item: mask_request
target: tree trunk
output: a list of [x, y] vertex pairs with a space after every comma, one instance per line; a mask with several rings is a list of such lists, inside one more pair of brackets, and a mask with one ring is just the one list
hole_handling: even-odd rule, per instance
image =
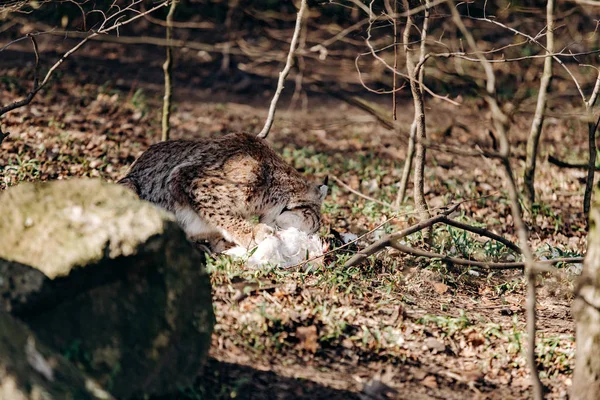
[[588, 248], [584, 264], [583, 272], [577, 283], [576, 292], [576, 298], [573, 305], [573, 313], [576, 320], [576, 340], [577, 346], [575, 368], [571, 394], [573, 399], [582, 400], [588, 400], [597, 399], [600, 392], [600, 350], [600, 224], [600, 207], [596, 203], [590, 212], [590, 230], [588, 240]]

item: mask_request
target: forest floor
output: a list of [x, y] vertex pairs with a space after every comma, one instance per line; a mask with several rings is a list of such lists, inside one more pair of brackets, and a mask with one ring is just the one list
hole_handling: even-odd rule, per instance
[[[486, 272], [386, 251], [353, 268], [342, 267], [352, 252], [341, 251], [326, 259], [325, 266], [291, 270], [272, 268], [254, 271], [224, 257], [209, 260], [217, 322], [205, 378], [171, 398], [188, 399], [234, 398], [251, 399], [384, 399], [516, 399], [529, 398], [530, 380], [525, 354], [524, 278], [520, 271]], [[69, 68], [28, 106], [9, 113], [1, 123], [11, 134], [1, 146], [2, 189], [26, 181], [65, 179], [78, 176], [97, 177], [112, 181], [123, 175], [135, 158], [160, 137], [160, 70], [158, 65], [147, 68], [135, 59], [97, 63], [98, 57], [109, 58], [106, 52], [88, 52], [69, 63]], [[372, 116], [332, 98], [309, 93], [305, 109], [300, 102], [289, 110], [289, 96], [282, 100], [269, 141], [285, 159], [316, 181], [333, 175], [356, 190], [389, 204], [395, 199], [406, 150], [407, 133], [383, 129]], [[550, 258], [584, 254], [586, 242], [585, 223], [582, 212], [584, 171], [558, 168], [546, 160], [548, 153], [564, 159], [585, 159], [585, 130], [582, 123], [547, 118], [536, 182], [539, 205], [526, 215], [536, 256]], [[488, 229], [517, 243], [501, 167], [497, 161], [480, 157], [472, 158], [428, 151], [425, 192], [431, 209], [467, 199], [455, 218]], [[178, 74], [171, 135], [175, 138], [197, 138], [235, 131], [259, 132], [271, 93], [228, 94], [226, 89], [199, 87], [191, 71]], [[550, 398], [565, 398], [570, 385], [574, 361], [574, 327], [571, 311], [573, 278], [539, 277], [537, 364]], [[323, 236], [331, 238], [338, 232], [360, 235], [390, 220], [358, 243], [363, 248], [384, 233], [401, 229], [417, 221], [410, 196], [400, 212], [357, 196], [330, 180], [331, 191], [323, 207], [324, 219]], [[429, 99], [427, 103], [427, 126], [431, 140], [466, 148], [491, 147], [489, 116], [480, 102], [465, 97], [462, 107]], [[487, 260], [519, 259], [503, 246], [446, 226], [435, 226], [433, 249], [450, 255]], [[11, 51], [0, 64], [0, 97], [5, 104], [29, 90], [31, 67], [21, 67], [28, 54]], [[518, 114], [511, 132], [515, 155], [523, 154], [530, 114]], [[412, 102], [402, 97], [397, 112], [407, 131], [412, 117]], [[518, 156], [512, 161], [518, 178], [522, 175], [523, 161]], [[419, 233], [405, 239], [411, 246], [419, 246]], [[380, 99], [381, 106], [389, 109], [390, 99]], [[572, 270], [580, 266], [558, 266]], [[571, 150], [565, 154], [566, 141]]]

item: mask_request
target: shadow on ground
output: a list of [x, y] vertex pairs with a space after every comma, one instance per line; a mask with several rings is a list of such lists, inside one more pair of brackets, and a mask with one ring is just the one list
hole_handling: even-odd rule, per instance
[[360, 398], [357, 394], [349, 391], [333, 389], [308, 380], [284, 377], [270, 371], [262, 371], [246, 366], [220, 361], [210, 357], [206, 364], [204, 376], [192, 387], [184, 389], [179, 393], [151, 399], [157, 400], [222, 399], [250, 399], [254, 400], [273, 399], [326, 399], [330, 400], [345, 399], [351, 400]]

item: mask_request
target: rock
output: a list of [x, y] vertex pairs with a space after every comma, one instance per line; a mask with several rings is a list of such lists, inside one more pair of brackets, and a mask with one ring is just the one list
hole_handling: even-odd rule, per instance
[[95, 382], [81, 373], [77, 368], [60, 355], [38, 340], [35, 334], [22, 323], [16, 320], [7, 313], [0, 311], [0, 399], [13, 400], [26, 400], [43, 399], [48, 400], [79, 399], [83, 400], [94, 399], [110, 400], [114, 398], [104, 390]]
[[119, 185], [93, 180], [75, 179], [41, 184], [23, 184], [9, 189], [1, 195], [0, 224], [0, 308], [10, 312], [28, 325], [43, 342], [69, 357], [88, 374], [120, 399], [142, 394], [159, 395], [170, 393], [192, 383], [199, 374], [206, 358], [214, 322], [209, 278], [205, 270], [203, 256], [192, 248], [173, 216], [147, 202], [140, 201], [134, 194]]

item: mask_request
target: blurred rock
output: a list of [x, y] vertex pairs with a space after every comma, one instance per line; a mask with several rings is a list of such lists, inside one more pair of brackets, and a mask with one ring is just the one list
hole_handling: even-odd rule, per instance
[[100, 387], [97, 383], [83, 374], [73, 365], [64, 358], [42, 343], [31, 330], [8, 314], [0, 310], [0, 399], [11, 400], [28, 400], [43, 399], [48, 400], [79, 399], [83, 400], [94, 399], [114, 399], [111, 395]]
[[133, 193], [118, 185], [95, 180], [75, 179], [68, 181], [20, 185], [9, 189], [1, 195], [0, 228], [3, 237], [0, 243], [0, 307], [25, 322], [43, 342], [69, 357], [77, 365], [120, 399], [142, 394], [157, 395], [175, 392], [181, 387], [191, 384], [200, 373], [209, 348], [214, 319], [209, 278], [205, 270], [203, 256], [192, 248], [172, 216], [147, 202], [140, 201]]

